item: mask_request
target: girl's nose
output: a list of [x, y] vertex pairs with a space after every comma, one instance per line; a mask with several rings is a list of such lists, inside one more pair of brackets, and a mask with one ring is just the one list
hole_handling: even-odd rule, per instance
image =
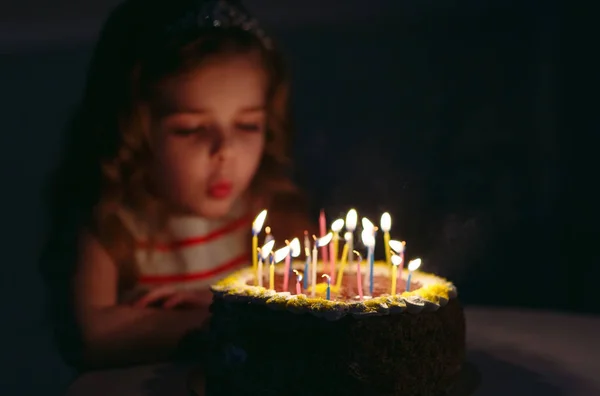
[[216, 129], [213, 134], [211, 141], [211, 147], [210, 154], [214, 157], [218, 157], [222, 160], [226, 158], [231, 148], [232, 144], [232, 138], [231, 134], [226, 131]]

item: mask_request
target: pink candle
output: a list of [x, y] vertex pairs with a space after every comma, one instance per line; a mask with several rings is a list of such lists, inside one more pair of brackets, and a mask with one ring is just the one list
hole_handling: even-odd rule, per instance
[[[285, 264], [284, 275], [283, 286], [282, 288], [284, 292], [287, 292], [288, 290], [289, 276], [290, 268], [291, 256], [292, 254], [291, 249], [285, 259]], [[286, 240], [286, 243], [289, 247], [289, 241]]]
[[297, 270], [293, 270], [296, 275], [296, 295], [298, 295], [302, 294], [301, 283], [301, 282], [303, 278], [302, 274], [300, 274]]
[[[326, 219], [325, 215], [324, 210], [321, 210], [319, 218], [320, 233], [320, 237], [324, 237], [327, 233]], [[327, 253], [328, 251], [326, 246], [325, 246], [321, 248], [321, 255], [324, 265], [327, 263], [328, 259], [328, 255]]]
[[363, 292], [361, 278], [361, 266], [362, 256], [356, 251], [353, 252], [358, 256], [357, 265], [357, 283], [358, 293], [360, 301], [363, 301]]

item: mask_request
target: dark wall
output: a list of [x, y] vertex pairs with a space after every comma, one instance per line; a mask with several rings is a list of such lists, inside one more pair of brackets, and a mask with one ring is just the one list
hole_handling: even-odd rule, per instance
[[[557, 97], [557, 22], [552, 3], [487, 6], [465, 3], [464, 7], [405, 12], [383, 24], [374, 22], [333, 27], [321, 26], [280, 29], [279, 36], [286, 48], [294, 71], [297, 167], [299, 183], [314, 197], [315, 211], [323, 206], [331, 217], [345, 213], [351, 205], [375, 220], [384, 209], [393, 213], [395, 236], [408, 241], [408, 256], [423, 256], [425, 269], [456, 279], [466, 303], [540, 306], [567, 309], [596, 308], [585, 303], [592, 292], [578, 288], [580, 282], [597, 267], [582, 260], [579, 275], [565, 272], [565, 219], [558, 205], [567, 175], [565, 149], [556, 122], [562, 110]], [[1, 166], [4, 261], [1, 288], [5, 300], [4, 356], [11, 371], [1, 385], [18, 384], [21, 394], [33, 394], [34, 387], [45, 386], [45, 395], [60, 387], [70, 374], [54, 351], [43, 315], [44, 294], [35, 268], [45, 222], [39, 193], [49, 169], [57, 162], [61, 139], [61, 130], [80, 94], [92, 44], [0, 55], [0, 110], [3, 122]], [[548, 298], [548, 290], [566, 290], [566, 297]], [[24, 381], [27, 367], [40, 381]]]

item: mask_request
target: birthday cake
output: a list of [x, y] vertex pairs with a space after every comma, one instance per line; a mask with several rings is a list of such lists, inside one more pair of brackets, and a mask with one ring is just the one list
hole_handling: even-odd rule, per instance
[[[332, 239], [330, 234], [315, 241], [312, 251], [305, 245], [306, 260], [294, 260], [294, 243], [269, 255], [275, 241], [268, 242], [259, 251], [253, 266], [235, 273], [212, 287], [214, 298], [211, 308], [210, 340], [206, 366], [206, 396], [235, 395], [373, 395], [406, 396], [447, 395], [460, 373], [465, 353], [465, 322], [455, 286], [446, 279], [417, 270], [421, 260], [413, 260], [403, 269], [404, 251], [379, 263], [373, 260], [373, 247], [367, 234], [374, 235], [377, 229], [364, 229], [362, 237], [368, 252], [364, 260], [359, 253], [345, 250], [340, 259], [336, 249], [330, 249], [330, 261], [316, 260], [317, 251]], [[346, 232], [346, 245], [354, 245]], [[393, 246], [388, 237], [385, 244]]]

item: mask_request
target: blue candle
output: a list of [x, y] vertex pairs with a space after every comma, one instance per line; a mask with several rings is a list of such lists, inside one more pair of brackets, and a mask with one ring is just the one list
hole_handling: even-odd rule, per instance
[[331, 277], [328, 275], [323, 273], [322, 278], [326, 278], [327, 285], [326, 292], [326, 299], [329, 300], [330, 300], [331, 296], [330, 295], [330, 287]]
[[304, 290], [308, 289], [308, 280], [309, 276], [307, 275], [308, 273], [310, 258], [310, 256], [307, 256], [306, 258], [304, 270], [303, 284], [303, 288]]
[[408, 266], [409, 274], [407, 279], [406, 290], [408, 292], [410, 291], [412, 274], [413, 274], [413, 271], [417, 270], [420, 266], [422, 261], [418, 258], [409, 262]]
[[410, 271], [407, 279], [406, 286], [406, 291], [408, 292], [410, 291], [410, 287], [412, 275], [412, 271]]

